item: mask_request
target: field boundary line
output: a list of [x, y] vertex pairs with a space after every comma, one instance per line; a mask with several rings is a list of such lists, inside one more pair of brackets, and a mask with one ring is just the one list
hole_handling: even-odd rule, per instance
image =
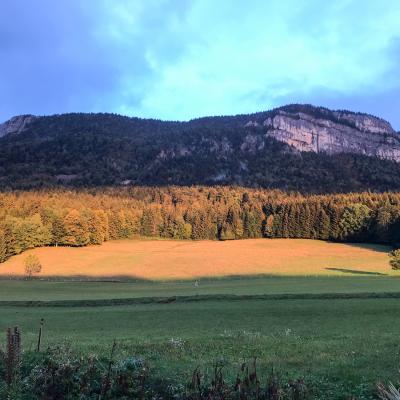
[[181, 303], [211, 301], [237, 301], [260, 300], [316, 300], [351, 299], [386, 299], [391, 298], [396, 299], [400, 299], [400, 292], [362, 292], [358, 293], [322, 293], [310, 294], [306, 293], [302, 294], [273, 294], [251, 295], [201, 295], [185, 296], [153, 297], [122, 298], [110, 299], [55, 300], [9, 301], [0, 301], [0, 307], [92, 307], [115, 306], [131, 305], [152, 304], [162, 304]]

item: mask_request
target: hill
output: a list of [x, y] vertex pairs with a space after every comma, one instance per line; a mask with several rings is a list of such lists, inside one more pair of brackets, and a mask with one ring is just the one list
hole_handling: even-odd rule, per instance
[[385, 120], [365, 114], [331, 110], [307, 105], [290, 105], [269, 111], [245, 115], [200, 118], [185, 122], [132, 118], [111, 114], [67, 114], [39, 117], [28, 115], [15, 117], [0, 126], [0, 188], [5, 189], [21, 189], [58, 186], [164, 185], [168, 184], [183, 185], [205, 184], [210, 185], [237, 185], [300, 191], [309, 193], [400, 190], [400, 137]]
[[24, 261], [27, 255], [32, 253], [38, 255], [43, 269], [37, 277], [59, 277], [112, 278], [120, 277], [149, 280], [191, 279], [204, 277], [208, 278], [239, 275], [243, 276], [260, 275], [353, 275], [397, 275], [390, 267], [388, 253], [389, 247], [385, 246], [362, 244], [357, 245], [300, 239], [250, 239], [245, 241], [187, 241], [165, 240], [128, 240], [107, 242], [100, 246], [91, 246], [78, 248], [68, 247], [42, 247], [14, 257], [0, 265], [0, 277], [9, 276], [25, 276]]

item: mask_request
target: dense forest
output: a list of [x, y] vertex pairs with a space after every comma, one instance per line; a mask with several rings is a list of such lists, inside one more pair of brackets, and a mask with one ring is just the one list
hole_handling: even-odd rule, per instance
[[[336, 193], [368, 191], [387, 191], [400, 190], [400, 163], [359, 154], [330, 154], [298, 151], [293, 147], [265, 135], [262, 121], [280, 111], [305, 112], [313, 116], [345, 125], [351, 125], [349, 121], [339, 118], [331, 111], [323, 108], [304, 105], [289, 105], [275, 110], [247, 115], [201, 118], [185, 122], [176, 122], [124, 117], [116, 114], [65, 114], [36, 118], [19, 134], [9, 134], [0, 138], [0, 188], [4, 190], [63, 187], [96, 187], [130, 185], [158, 186], [163, 185], [234, 185], [258, 188], [300, 191], [304, 193]], [[248, 125], [249, 120], [258, 122], [259, 126]]]
[[85, 246], [91, 244], [100, 244], [104, 241], [139, 236], [198, 240], [202, 239], [223, 240], [253, 238], [307, 238], [338, 241], [373, 242], [397, 245], [400, 241], [400, 193], [359, 193], [328, 195], [310, 195], [234, 187], [180, 187], [173, 186], [161, 188], [138, 187], [130, 188], [74, 191], [64, 190], [18, 191], [0, 194], [0, 262], [27, 249], [39, 246]]

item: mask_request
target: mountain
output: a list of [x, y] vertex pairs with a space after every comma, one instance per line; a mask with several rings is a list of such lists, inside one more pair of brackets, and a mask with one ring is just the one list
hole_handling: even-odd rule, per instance
[[394, 131], [388, 122], [370, 115], [295, 104], [268, 111], [245, 115], [200, 118], [185, 122], [132, 118], [111, 114], [90, 114], [76, 113], [39, 117], [28, 115], [15, 117], [0, 126], [0, 189], [44, 187], [61, 185], [65, 186], [160, 185], [224, 184], [271, 188], [309, 192], [346, 192], [360, 190], [384, 191], [389, 190], [400, 190], [400, 134]]

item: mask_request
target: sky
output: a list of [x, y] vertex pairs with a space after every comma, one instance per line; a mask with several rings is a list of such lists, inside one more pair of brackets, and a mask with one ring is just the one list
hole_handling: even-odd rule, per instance
[[290, 103], [308, 103], [339, 109], [367, 112], [389, 120], [396, 129], [400, 131], [400, 0], [84, 0], [2, 0], [0, 11], [0, 122], [13, 116], [27, 113], [41, 115], [69, 112], [112, 112], [132, 116], [182, 120], [208, 115], [226, 115], [262, 111]]

